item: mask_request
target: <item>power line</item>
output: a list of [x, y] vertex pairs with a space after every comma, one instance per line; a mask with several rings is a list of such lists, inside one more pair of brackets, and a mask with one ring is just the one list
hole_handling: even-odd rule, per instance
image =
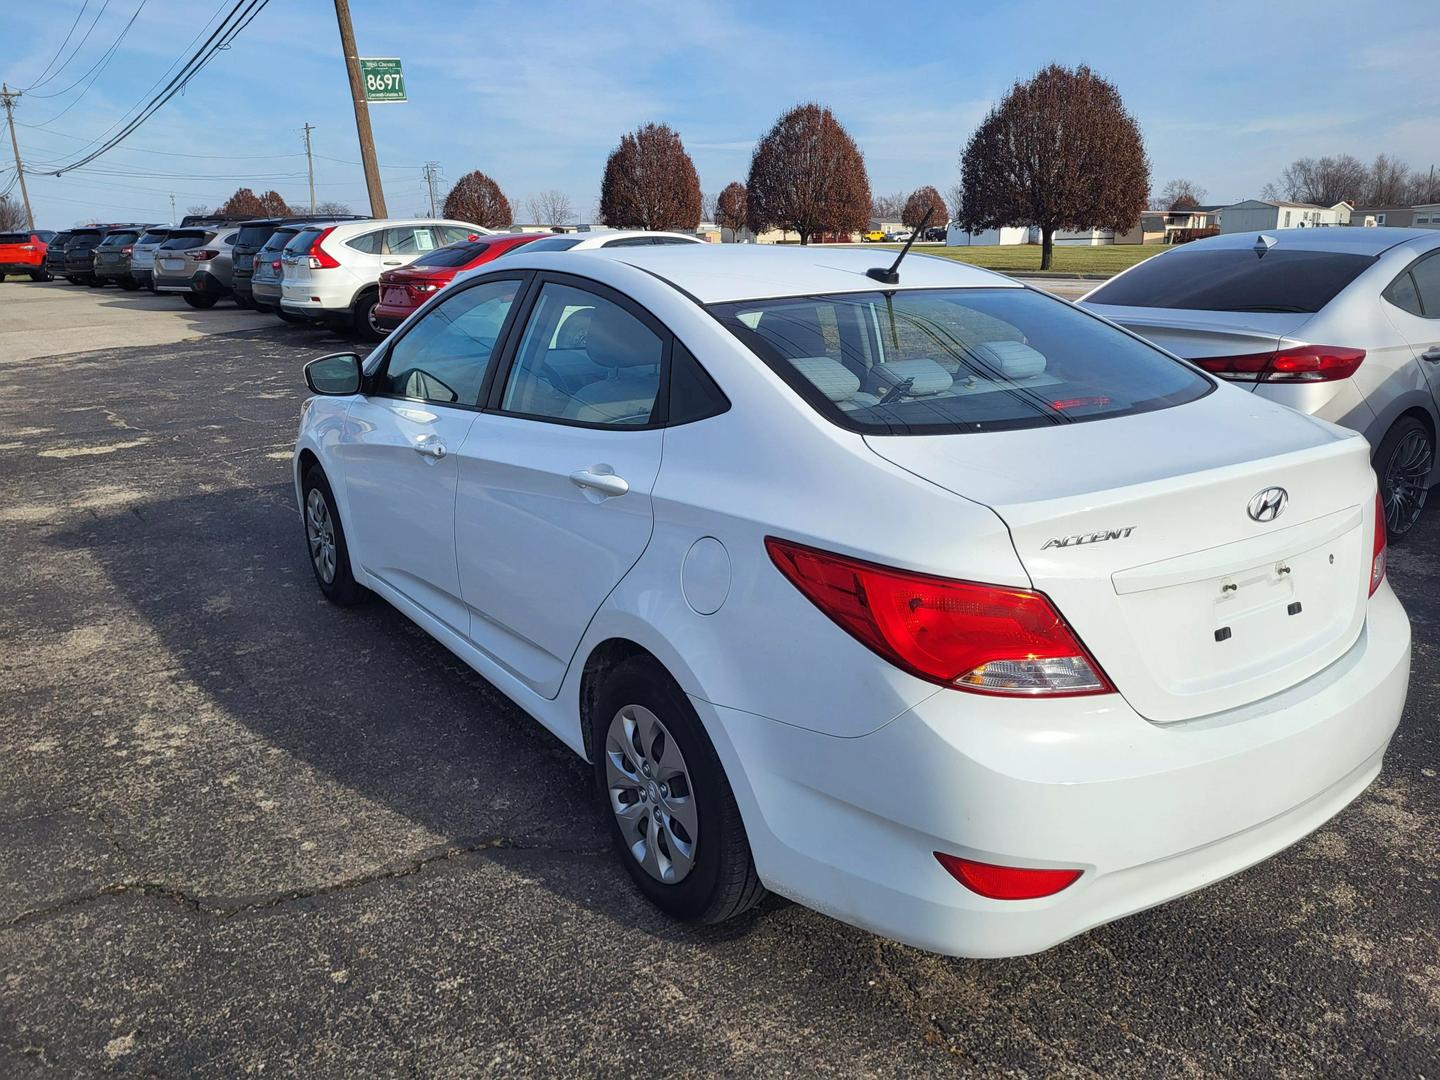
[[[43, 85], [58, 77], [60, 74], [78, 54], [80, 50], [84, 45], [108, 6], [110, 0], [104, 0], [87, 30], [84, 36], [67, 58], [54, 72], [47, 77], [31, 85], [27, 90], [33, 90], [35, 87]], [[82, 17], [85, 9], [82, 5], [81, 15]]]
[[60, 46], [54, 55], [44, 68], [35, 82], [26, 87], [21, 88], [22, 92], [28, 91], [49, 81], [46, 77], [52, 67], [63, 52], [88, 7], [89, 0], [84, 0], [81, 8]]
[[62, 96], [89, 78], [89, 82], [78, 96], [59, 114], [42, 123], [47, 124], [62, 116], [83, 98], [114, 57], [148, 0], [141, 0], [135, 11], [110, 46], [84, 75], [62, 90], [52, 93], [29, 95], [39, 99], [48, 99]]

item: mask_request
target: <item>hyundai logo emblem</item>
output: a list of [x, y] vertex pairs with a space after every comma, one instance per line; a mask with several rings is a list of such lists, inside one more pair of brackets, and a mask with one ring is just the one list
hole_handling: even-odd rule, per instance
[[1275, 520], [1284, 510], [1288, 501], [1288, 493], [1283, 487], [1273, 486], [1261, 491], [1250, 499], [1247, 509], [1248, 516], [1256, 522], [1265, 523]]

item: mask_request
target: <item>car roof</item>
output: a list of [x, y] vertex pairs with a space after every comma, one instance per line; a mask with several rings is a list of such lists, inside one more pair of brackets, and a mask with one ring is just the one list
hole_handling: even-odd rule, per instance
[[606, 228], [566, 234], [548, 234], [579, 238], [575, 248], [582, 250], [600, 247], [614, 240], [645, 237], [649, 238], [664, 237], [691, 243], [704, 243], [692, 234], [669, 231], [626, 229], [610, 229]]
[[1397, 245], [1410, 241], [1438, 237], [1436, 230], [1411, 228], [1334, 226], [1310, 228], [1268, 229], [1222, 234], [1194, 241], [1176, 250], [1253, 249], [1259, 236], [1272, 238], [1276, 249], [1340, 252], [1362, 255], [1377, 255]]
[[899, 286], [887, 285], [867, 276], [866, 271], [873, 267], [886, 268], [894, 259], [895, 252], [818, 245], [797, 246], [701, 243], [527, 254], [525, 246], [504, 257], [520, 266], [532, 259], [553, 267], [560, 261], [602, 259], [622, 262], [653, 274], [705, 304], [758, 298], [922, 288], [1024, 287], [1013, 279], [947, 258], [910, 253], [899, 266]]
[[471, 223], [450, 219], [426, 218], [367, 218], [358, 220], [350, 219], [333, 219], [310, 224], [334, 225], [340, 229], [353, 228], [363, 232], [377, 228], [416, 226], [430, 225], [435, 226], [450, 226], [464, 228], [480, 235], [494, 235], [496, 230], [487, 229]]

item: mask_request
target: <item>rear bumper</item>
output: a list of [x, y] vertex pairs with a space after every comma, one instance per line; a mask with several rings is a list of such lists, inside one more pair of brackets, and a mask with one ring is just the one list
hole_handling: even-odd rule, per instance
[[27, 274], [39, 272], [44, 269], [43, 264], [39, 262], [0, 262], [0, 274]]
[[[1357, 797], [1376, 775], [1406, 700], [1410, 653], [1410, 623], [1387, 583], [1371, 600], [1365, 632], [1348, 654], [1311, 679], [1269, 699], [1218, 716], [1160, 726], [1144, 721], [1118, 695], [1069, 701], [990, 701], [943, 689], [869, 736], [837, 738], [696, 700], [740, 802], [761, 879], [773, 890], [851, 923], [936, 952], [982, 958], [1038, 952], [1097, 925], [1154, 906], [1233, 874], [1299, 841]], [[1003, 865], [1082, 868], [1082, 878], [1055, 896], [1033, 901], [990, 901], [961, 887], [934, 859], [936, 850]]]
[[383, 329], [388, 331], [396, 328], [415, 311], [417, 307], [403, 307], [383, 304], [376, 305], [374, 312], [376, 324]]
[[188, 277], [172, 275], [157, 274], [153, 275], [153, 287], [157, 293], [190, 293], [221, 296], [228, 295], [229, 289], [211, 274], [204, 272], [198, 272]]

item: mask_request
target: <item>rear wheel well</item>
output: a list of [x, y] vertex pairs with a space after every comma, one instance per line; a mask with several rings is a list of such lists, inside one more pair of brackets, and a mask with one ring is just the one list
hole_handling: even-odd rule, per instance
[[1437, 433], [1434, 419], [1426, 409], [1417, 406], [1408, 409], [1399, 415], [1392, 424], [1397, 423], [1408, 417], [1412, 417], [1418, 420], [1426, 429], [1433, 447], [1437, 441]]
[[586, 758], [593, 762], [592, 731], [593, 711], [599, 696], [600, 690], [610, 672], [620, 664], [632, 658], [641, 657], [648, 659], [664, 670], [663, 666], [656, 657], [641, 645], [624, 638], [611, 638], [598, 644], [592, 651], [586, 661], [582, 674], [579, 695], [579, 705], [581, 728]]

